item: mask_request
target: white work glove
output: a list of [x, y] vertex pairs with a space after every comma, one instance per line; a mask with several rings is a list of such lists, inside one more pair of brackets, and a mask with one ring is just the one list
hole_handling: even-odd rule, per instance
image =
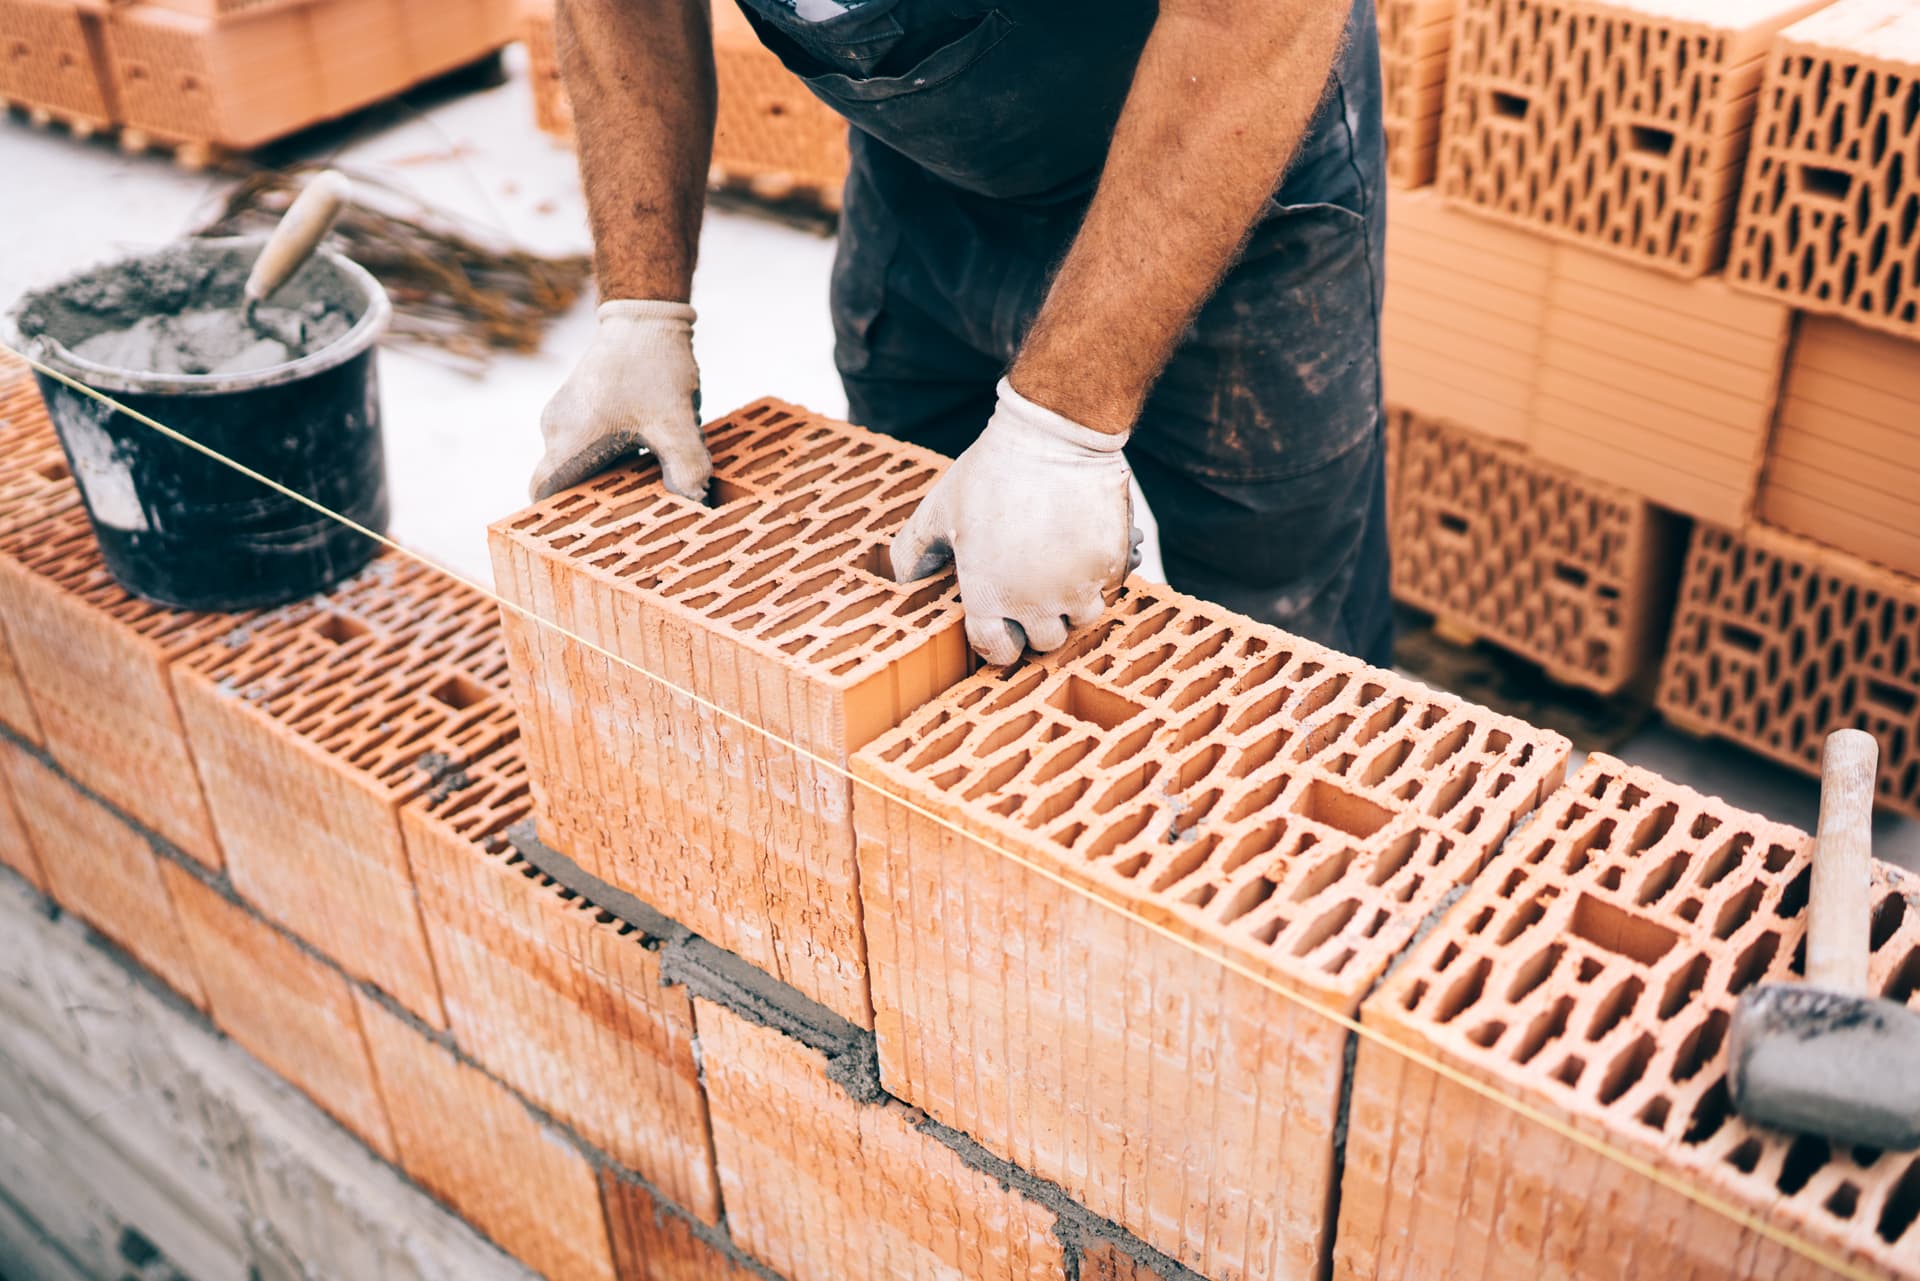
[[572, 374], [546, 406], [540, 423], [546, 450], [529, 486], [534, 502], [578, 484], [645, 448], [659, 458], [667, 488], [685, 498], [704, 500], [712, 467], [698, 419], [698, 372], [692, 349], [693, 307], [683, 303], [627, 300], [601, 304], [595, 338]]
[[956, 563], [969, 643], [991, 665], [1017, 661], [1026, 645], [1042, 653], [1064, 644], [1070, 627], [1092, 624], [1104, 612], [1104, 590], [1120, 582], [1129, 569], [1136, 535], [1131, 526], [1130, 473], [1122, 452], [1127, 436], [1097, 432], [1025, 399], [1002, 378], [995, 412], [979, 438], [952, 464], [891, 543], [894, 577], [903, 583], [933, 574], [950, 558]]

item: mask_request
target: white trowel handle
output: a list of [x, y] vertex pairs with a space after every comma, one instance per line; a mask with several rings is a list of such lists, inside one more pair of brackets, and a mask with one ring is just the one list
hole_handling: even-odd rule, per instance
[[1819, 819], [1811, 874], [1805, 977], [1810, 984], [1853, 995], [1868, 994], [1871, 817], [1878, 760], [1877, 743], [1872, 736], [1855, 728], [1831, 732], [1822, 749]]
[[309, 181], [283, 217], [255, 262], [243, 291], [248, 302], [261, 302], [272, 296], [303, 264], [325, 235], [351, 196], [351, 182], [339, 173], [329, 170], [320, 172]]

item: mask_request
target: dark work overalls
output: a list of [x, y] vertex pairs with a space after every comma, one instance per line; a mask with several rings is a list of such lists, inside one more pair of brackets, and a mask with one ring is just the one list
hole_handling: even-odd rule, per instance
[[[800, 17], [793, 0], [739, 0], [765, 43], [852, 125], [852, 161], [832, 288], [837, 357], [854, 421], [954, 456], [972, 441], [993, 411], [996, 381], [1008, 367], [1084, 214], [1157, 6], [1154, 0], [873, 0], [819, 22]], [[1187, 333], [1146, 404], [1126, 453], [1159, 524], [1166, 570], [1173, 586], [1384, 665], [1391, 640], [1378, 341], [1384, 226], [1383, 147], [1374, 0], [1354, 0], [1344, 49], [1307, 136], [1243, 254]]]

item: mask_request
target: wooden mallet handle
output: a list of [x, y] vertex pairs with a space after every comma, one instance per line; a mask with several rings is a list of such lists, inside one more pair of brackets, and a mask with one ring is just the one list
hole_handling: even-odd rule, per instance
[[1822, 750], [1819, 818], [1811, 875], [1805, 976], [1808, 983], [1850, 995], [1867, 995], [1869, 951], [1869, 898], [1871, 867], [1871, 820], [1878, 760], [1877, 742], [1871, 735], [1856, 729], [1841, 729], [1828, 735]]

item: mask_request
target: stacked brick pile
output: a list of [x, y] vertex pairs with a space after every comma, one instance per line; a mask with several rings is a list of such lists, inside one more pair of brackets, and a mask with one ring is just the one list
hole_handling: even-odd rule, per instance
[[[36, 659], [15, 664], [30, 727], [0, 734], [0, 864], [318, 1104], [339, 1126], [513, 1256], [547, 1278], [1225, 1281], [1300, 1275], [1451, 1275], [1449, 1259], [1508, 1257], [1551, 1234], [1558, 1276], [1616, 1276], [1601, 1238], [1736, 1260], [1736, 1276], [1811, 1275], [1633, 1184], [1578, 1219], [1539, 1172], [1627, 1179], [1466, 1098], [1435, 1109], [1407, 1066], [1324, 1016], [1350, 1016], [1453, 1057], [1506, 1093], [1546, 1097], [1751, 1212], [1887, 1277], [1911, 1276], [1920, 1165], [1744, 1133], [1725, 1114], [1717, 1045], [1731, 993], [1792, 963], [1806, 839], [1601, 761], [1564, 789], [1565, 740], [1184, 597], [1133, 583], [1065, 650], [1015, 668], [967, 673], [949, 579], [901, 589], [874, 572], [876, 550], [938, 472], [932, 459], [855, 429], [765, 401], [710, 427], [720, 478], [711, 508], [670, 497], [650, 465], [630, 467], [501, 523], [494, 533], [515, 622], [503, 632], [491, 602], [431, 568], [388, 556], [328, 595], [238, 618], [173, 614], [132, 603], [100, 575], [40, 414], [0, 388], [14, 445], [0, 466], [0, 579], [11, 653], [74, 652], [97, 688], [84, 692]], [[1877, 983], [1900, 1000], [1920, 988], [1920, 887], [1881, 871], [1872, 926]], [[187, 766], [134, 785], [132, 750]], [[1491, 1170], [1510, 1188], [1508, 1215], [1480, 1213]], [[131, 1196], [115, 1209], [136, 1223], [158, 1211]]]
[[0, 39], [8, 44], [0, 66], [0, 99], [26, 109], [35, 118], [60, 120], [82, 135], [117, 125], [130, 148], [159, 142], [190, 158], [258, 146], [317, 122], [343, 115], [477, 60], [501, 48], [514, 37], [514, 0], [114, 0], [6, 0], [0, 7]]
[[[1920, 26], [1905, 0], [1775, 0], [1732, 7], [1703, 0], [1456, 0], [1385, 7], [1382, 39], [1389, 84], [1422, 85], [1419, 95], [1388, 94], [1391, 176], [1383, 376], [1394, 431], [1393, 546], [1396, 592], [1449, 636], [1489, 641], [1542, 666], [1557, 682], [1605, 693], [1653, 690], [1672, 721], [1810, 769], [1824, 733], [1845, 725], [1906, 730], [1909, 677], [1889, 637], [1920, 604], [1920, 344], [1916, 164], [1920, 157]], [[1721, 643], [1703, 610], [1786, 618], [1819, 600], [1834, 603], [1754, 650]], [[1738, 543], [1781, 571], [1736, 605], [1716, 568]], [[1888, 744], [1881, 797], [1893, 808], [1920, 809], [1908, 738]], [[1645, 545], [1622, 531], [1681, 525], [1694, 522], [1691, 553], [1668, 541], [1623, 575], [1618, 553]], [[1450, 51], [1435, 138], [1420, 63], [1442, 42]], [[1621, 644], [1622, 619], [1659, 628], [1673, 618], [1665, 643]], [[1775, 644], [1812, 645], [1779, 662], [1755, 657]], [[1497, 586], [1515, 581], [1548, 584], [1510, 599]], [[1552, 512], [1609, 513], [1569, 527]], [[1508, 494], [1552, 495], [1544, 501], [1503, 502]], [[1861, 591], [1885, 612], [1868, 618]]]
[[[712, 0], [713, 49], [717, 82], [717, 107], [711, 179], [716, 186], [740, 187], [769, 200], [804, 199], [829, 210], [838, 210], [849, 163], [846, 123], [760, 42], [735, 0]], [[528, 0], [524, 23], [531, 64], [536, 125], [562, 142], [573, 141], [573, 116], [560, 75], [554, 37], [553, 0]]]

